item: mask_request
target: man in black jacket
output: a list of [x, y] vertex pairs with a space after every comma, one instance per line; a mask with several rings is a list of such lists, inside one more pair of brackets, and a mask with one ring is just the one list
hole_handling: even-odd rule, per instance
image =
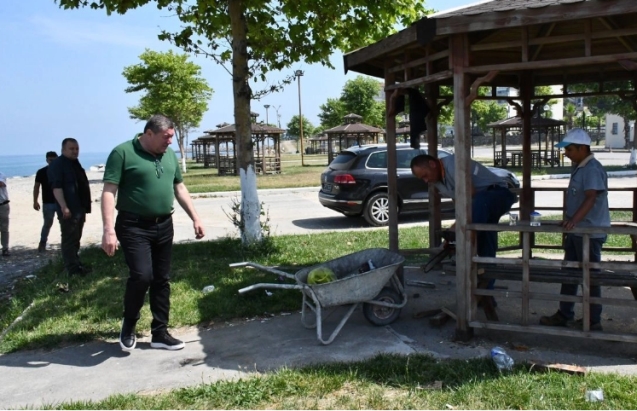
[[62, 154], [49, 165], [48, 177], [57, 205], [56, 209], [61, 230], [61, 244], [64, 263], [69, 276], [76, 275], [84, 276], [90, 271], [82, 265], [79, 258], [80, 242], [87, 213], [91, 213], [91, 203], [90, 188], [87, 176], [78, 159], [79, 153], [79, 145], [76, 139], [67, 138], [62, 141]]

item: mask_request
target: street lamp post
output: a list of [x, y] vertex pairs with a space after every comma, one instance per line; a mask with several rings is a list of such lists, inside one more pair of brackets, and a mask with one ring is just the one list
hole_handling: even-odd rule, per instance
[[270, 106], [269, 104], [265, 104], [264, 107], [266, 110], [266, 125], [269, 125], [269, 121], [268, 110]]
[[300, 138], [301, 158], [302, 166], [304, 166], [304, 160], [303, 137], [303, 124], [301, 106], [301, 91], [300, 78], [304, 74], [302, 70], [295, 70], [295, 76], [297, 77], [298, 85], [299, 112], [300, 135], [299, 138]]
[[281, 105], [274, 107], [275, 111], [276, 111], [277, 119], [278, 128], [281, 128], [280, 117], [281, 119], [281, 114], [279, 114], [279, 111], [281, 107]]

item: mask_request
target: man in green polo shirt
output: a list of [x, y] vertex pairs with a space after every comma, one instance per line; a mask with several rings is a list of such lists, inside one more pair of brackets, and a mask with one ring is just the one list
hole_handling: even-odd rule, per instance
[[[174, 133], [174, 123], [165, 116], [155, 115], [149, 119], [142, 134], [129, 141], [116, 146], [109, 156], [105, 167], [102, 200], [103, 233], [102, 248], [110, 256], [114, 255], [119, 243], [122, 247], [129, 270], [129, 276], [124, 297], [124, 309], [120, 340], [121, 350], [132, 351], [136, 345], [135, 329], [145, 297], [148, 291], [153, 319], [151, 323], [151, 347], [178, 350], [184, 348], [184, 343], [170, 335], [168, 331], [170, 300], [170, 270], [174, 232], [172, 218], [174, 198], [193, 221], [195, 236], [198, 240], [204, 236], [204, 228], [196, 212], [188, 191], [184, 184], [175, 153], [170, 147]], [[114, 208], [118, 210], [117, 218], [114, 223]]]

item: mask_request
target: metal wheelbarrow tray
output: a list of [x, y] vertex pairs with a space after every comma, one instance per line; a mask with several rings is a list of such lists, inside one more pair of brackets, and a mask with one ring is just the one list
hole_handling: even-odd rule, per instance
[[[297, 285], [260, 283], [239, 290], [240, 294], [259, 288], [299, 289], [303, 295], [301, 323], [307, 328], [316, 328], [318, 341], [326, 345], [332, 342], [360, 303], [363, 303], [363, 312], [366, 319], [376, 325], [388, 325], [395, 321], [400, 314], [400, 309], [405, 306], [407, 299], [404, 289], [397, 275], [397, 271], [404, 261], [404, 257], [383, 248], [374, 248], [360, 251], [300, 270], [294, 275], [272, 268], [249, 262], [231, 264], [231, 267], [250, 266], [264, 271], [294, 279]], [[351, 304], [351, 306], [327, 340], [322, 338], [322, 309]], [[310, 272], [320, 266], [326, 266], [335, 273], [337, 280], [328, 283], [313, 285], [307, 284], [307, 279]], [[370, 260], [376, 268], [359, 274], [359, 268]], [[307, 320], [307, 308], [315, 314], [314, 321]]]

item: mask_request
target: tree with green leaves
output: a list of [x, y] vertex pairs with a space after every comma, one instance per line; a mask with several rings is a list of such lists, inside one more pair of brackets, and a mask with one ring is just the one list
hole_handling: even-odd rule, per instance
[[318, 115], [320, 122], [321, 126], [325, 129], [329, 129], [343, 124], [344, 118], [346, 114], [344, 105], [341, 99], [332, 98], [328, 98], [327, 102], [323, 104], [319, 107], [320, 111]]
[[385, 102], [377, 99], [383, 89], [383, 84], [376, 79], [370, 77], [358, 75], [355, 79], [347, 81], [343, 87], [342, 93], [340, 98], [346, 115], [351, 113], [361, 115], [363, 123], [377, 127], [384, 127], [385, 121]]
[[252, 244], [262, 239], [260, 220], [260, 203], [258, 199], [250, 118], [250, 101], [269, 91], [275, 91], [295, 78], [289, 75], [280, 85], [271, 85], [261, 92], [253, 92], [251, 84], [259, 80], [265, 83], [268, 72], [287, 70], [300, 61], [306, 64], [318, 63], [331, 67], [329, 56], [337, 50], [348, 52], [377, 41], [423, 17], [427, 11], [419, 0], [379, 0], [362, 2], [358, 0], [251, 0], [222, 0], [214, 2], [207, 0], [53, 0], [65, 8], [89, 7], [123, 14], [132, 9], [151, 3], [157, 8], [171, 10], [183, 24], [179, 33], [162, 32], [159, 38], [169, 40], [186, 51], [204, 55], [219, 63], [229, 65], [227, 69], [233, 84], [234, 110], [238, 166], [241, 180], [241, 219], [245, 228], [241, 234], [243, 244]]
[[130, 86], [124, 90], [128, 93], [142, 93], [138, 105], [128, 108], [131, 118], [144, 121], [156, 114], [162, 114], [170, 118], [175, 123], [175, 132], [181, 156], [182, 168], [186, 173], [186, 150], [185, 143], [190, 130], [199, 126], [204, 114], [208, 108], [208, 102], [212, 96], [213, 91], [201, 74], [201, 67], [189, 61], [187, 54], [177, 54], [172, 51], [164, 52], [147, 50], [139, 56], [141, 63], [123, 68], [123, 74]]
[[[287, 131], [288, 135], [293, 137], [296, 140], [298, 140], [300, 136], [300, 124], [298, 115], [294, 115], [290, 120], [287, 125]], [[315, 126], [304, 116], [302, 116], [303, 135], [305, 139], [314, 134]]]

